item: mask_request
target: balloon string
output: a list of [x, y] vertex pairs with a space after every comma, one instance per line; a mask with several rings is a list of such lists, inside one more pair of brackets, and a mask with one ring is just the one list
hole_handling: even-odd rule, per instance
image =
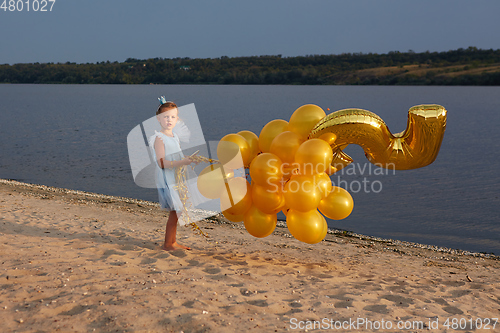
[[[188, 224], [191, 225], [193, 231], [198, 233], [207, 238], [210, 236], [201, 229], [191, 218], [189, 213], [189, 209], [192, 209], [192, 203], [189, 199], [189, 191], [187, 185], [187, 166], [176, 167], [175, 173], [176, 183], [174, 187], [177, 191], [179, 195], [181, 201], [183, 205], [183, 211]], [[195, 152], [190, 158], [193, 162], [212, 162], [217, 160], [210, 159], [202, 156], [195, 155], [199, 152]]]

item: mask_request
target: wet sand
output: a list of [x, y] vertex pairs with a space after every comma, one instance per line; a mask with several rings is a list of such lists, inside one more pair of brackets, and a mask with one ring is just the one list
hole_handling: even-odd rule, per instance
[[[109, 332], [237, 332], [249, 330], [257, 332], [310, 331], [328, 328], [332, 331], [370, 332], [383, 325], [378, 331], [446, 331], [446, 319], [451, 332], [454, 320], [464, 320], [468, 330], [493, 332], [500, 329], [500, 324], [490, 319], [489, 330], [484, 330], [487, 318], [500, 318], [500, 262], [499, 257], [336, 232], [329, 233], [324, 241], [312, 246], [293, 239], [282, 222], [271, 236], [261, 239], [249, 236], [242, 223], [230, 223], [218, 216], [197, 223], [210, 236], [206, 239], [188, 227], [178, 227], [178, 242], [192, 247], [191, 251], [179, 250], [167, 252], [161, 249], [167, 215], [154, 203], [1, 180], [0, 185], [0, 320], [3, 332]], [[413, 325], [412, 329], [398, 329], [398, 325]]]

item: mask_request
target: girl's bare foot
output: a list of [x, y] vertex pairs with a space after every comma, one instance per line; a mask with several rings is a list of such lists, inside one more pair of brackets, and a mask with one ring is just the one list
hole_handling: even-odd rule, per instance
[[175, 248], [172, 244], [171, 246], [167, 246], [163, 245], [162, 249], [166, 251], [170, 251], [177, 250], [177, 248]]
[[167, 251], [171, 251], [179, 249], [191, 250], [191, 248], [177, 243], [178, 242], [174, 242], [173, 244], [168, 246], [164, 245], [163, 245], [162, 249]]
[[177, 248], [188, 250], [192, 250], [191, 249], [190, 247], [179, 244], [176, 242], [174, 242], [173, 246]]

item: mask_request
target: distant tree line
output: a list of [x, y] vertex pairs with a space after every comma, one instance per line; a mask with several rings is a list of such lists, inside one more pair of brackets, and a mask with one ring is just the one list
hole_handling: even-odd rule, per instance
[[[369, 85], [500, 85], [500, 70], [490, 70], [500, 66], [500, 50], [484, 50], [471, 47], [444, 52], [390, 52], [386, 54], [362, 53], [349, 53], [337, 55], [312, 55], [292, 57], [273, 56], [229, 57], [225, 56], [212, 59], [173, 58], [174, 59], [156, 58], [144, 60], [130, 58], [123, 62], [104, 62], [80, 64], [74, 63], [39, 63], [6, 65], [0, 65], [0, 83], [81, 84], [270, 84], [325, 85], [346, 84]], [[422, 70], [413, 72], [403, 69], [411, 65], [418, 65]], [[393, 71], [382, 70], [378, 73], [370, 70], [378, 68], [397, 68]], [[453, 70], [461, 72], [454, 75]]]

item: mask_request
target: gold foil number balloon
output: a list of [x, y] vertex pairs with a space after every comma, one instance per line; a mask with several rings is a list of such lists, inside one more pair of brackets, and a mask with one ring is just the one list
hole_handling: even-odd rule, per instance
[[408, 113], [408, 125], [404, 132], [393, 135], [380, 117], [370, 111], [359, 109], [346, 109], [333, 112], [318, 122], [311, 131], [309, 137], [314, 138], [322, 137], [326, 133], [333, 133], [337, 137], [332, 147], [334, 156], [332, 164], [338, 170], [352, 162], [351, 158], [341, 150], [348, 144], [357, 144], [362, 147], [369, 161], [378, 166], [390, 169], [402, 170], [419, 168], [430, 164], [437, 158], [446, 127], [447, 111], [441, 105], [419, 105], [411, 108]]

